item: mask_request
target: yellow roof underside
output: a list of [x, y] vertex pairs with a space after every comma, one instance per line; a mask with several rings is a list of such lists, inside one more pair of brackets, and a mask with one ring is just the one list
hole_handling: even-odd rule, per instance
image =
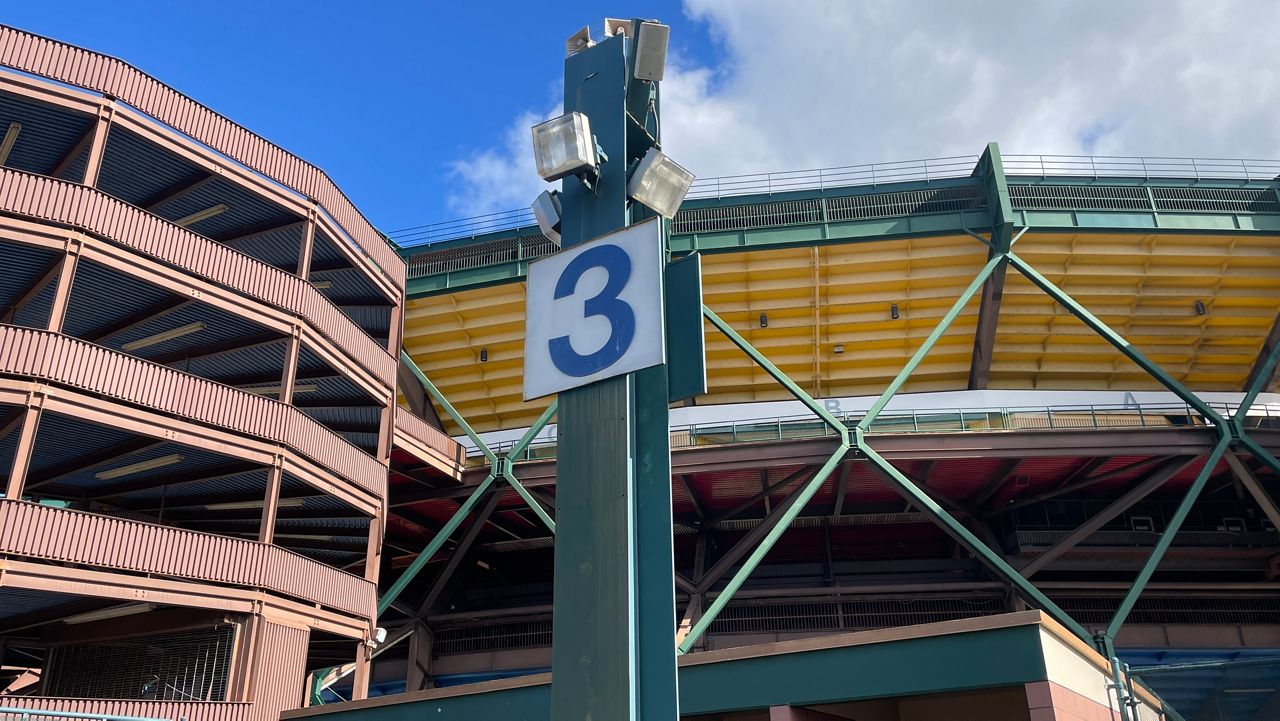
[[[986, 261], [986, 248], [966, 235], [707, 255], [703, 260], [705, 302], [807, 391], [819, 397], [877, 394], [893, 378]], [[1014, 250], [1174, 376], [1196, 390], [1240, 390], [1280, 306], [1280, 247], [1275, 238], [1233, 236], [1028, 232]], [[405, 345], [412, 357], [478, 431], [528, 426], [547, 404], [521, 401], [525, 283], [509, 284], [411, 300], [406, 310]], [[1005, 286], [988, 387], [1026, 389], [1152, 389], [1154, 381], [1011, 268]], [[699, 404], [787, 399], [786, 392], [708, 325], [706, 338], [710, 393]], [[975, 296], [906, 384], [904, 392], [965, 389], [980, 301]], [[1209, 313], [1197, 315], [1194, 301], [1203, 299]], [[899, 305], [900, 319], [889, 317], [892, 303]], [[488, 349], [488, 362], [479, 362], [480, 349]], [[760, 328], [760, 314], [768, 315], [768, 327]]]

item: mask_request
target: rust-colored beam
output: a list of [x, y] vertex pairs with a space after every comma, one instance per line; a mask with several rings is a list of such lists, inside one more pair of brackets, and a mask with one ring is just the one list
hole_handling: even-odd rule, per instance
[[[1161, 456], [1153, 457], [1130, 463], [1118, 468], [1086, 477], [1080, 480], [1062, 485], [1055, 489], [1007, 504], [1001, 508], [992, 511], [990, 515], [997, 515], [1087, 488], [1098, 483], [1154, 465], [1169, 459]], [[1105, 462], [1110, 459], [1101, 459]]]
[[1001, 490], [1010, 478], [1014, 476], [1022, 461], [1022, 458], [1008, 458], [1003, 461], [988, 481], [968, 504], [976, 510], [981, 510], [991, 498]]
[[983, 284], [977, 327], [975, 331], [967, 389], [974, 390], [986, 389], [988, 385], [1007, 267], [1007, 263], [1000, 263]]
[[[784, 488], [807, 474], [811, 476], [817, 469], [812, 466], [804, 466], [775, 483], [766, 485], [761, 491], [727, 511], [715, 515], [708, 523], [711, 527], [722, 521], [730, 519], [759, 502], [768, 498], [768, 496]], [[770, 515], [771, 511], [766, 509], [766, 516]]]

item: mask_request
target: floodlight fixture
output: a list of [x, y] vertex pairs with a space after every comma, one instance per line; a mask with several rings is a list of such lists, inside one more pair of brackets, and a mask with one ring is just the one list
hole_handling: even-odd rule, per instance
[[572, 56], [576, 53], [594, 46], [594, 42], [591, 40], [589, 27], [585, 26], [575, 33], [566, 40], [566, 57]]
[[694, 180], [694, 175], [673, 161], [656, 148], [650, 148], [635, 169], [628, 184], [628, 195], [633, 199], [649, 207], [663, 217], [673, 218], [680, 207]]
[[591, 132], [589, 119], [585, 114], [574, 111], [533, 126], [532, 135], [537, 173], [545, 180], [549, 182], [571, 175], [588, 175], [593, 177], [597, 174], [598, 160], [595, 142]]
[[560, 193], [554, 190], [548, 191], [543, 190], [530, 206], [542, 234], [557, 243], [560, 243], [561, 214]]
[[630, 37], [631, 31], [632, 21], [628, 19], [606, 18], [604, 22], [605, 32], [606, 38], [621, 35], [625, 37]]
[[669, 39], [670, 26], [648, 21], [640, 23], [636, 47], [633, 75], [635, 79], [645, 81], [659, 81], [663, 79]]

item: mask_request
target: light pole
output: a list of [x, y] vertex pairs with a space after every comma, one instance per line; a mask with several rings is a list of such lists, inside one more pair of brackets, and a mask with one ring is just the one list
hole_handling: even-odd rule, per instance
[[[559, 393], [551, 715], [557, 721], [678, 719], [667, 362], [663, 352], [657, 364], [564, 390]], [[541, 196], [534, 209], [545, 232], [560, 234], [563, 258], [574, 258], [574, 247], [658, 214], [671, 217], [693, 178], [657, 152], [660, 137], [658, 84], [665, 60], [667, 28], [654, 22], [607, 21], [607, 38], [594, 45], [585, 30], [570, 39], [565, 67], [564, 115], [533, 129], [540, 174], [546, 179], [565, 178], [559, 198]], [[606, 267], [605, 291], [584, 280], [580, 262], [571, 278], [559, 277], [554, 297], [535, 282], [538, 264], [530, 269], [529, 323], [554, 324], [564, 335], [551, 339], [552, 351], [527, 331], [525, 393], [530, 396], [532, 357], [545, 354], [542, 367], [566, 369], [555, 356], [570, 353], [583, 367], [566, 375], [600, 377], [614, 358], [610, 345], [631, 344], [631, 334], [656, 306], [657, 323], [663, 320], [661, 301], [617, 309], [619, 289], [633, 273], [626, 258], [615, 289], [614, 266]], [[606, 318], [612, 331], [600, 346], [584, 328], [594, 315]], [[654, 243], [665, 245], [666, 233], [654, 233]], [[631, 314], [630, 326], [616, 320]], [[610, 292], [609, 307], [598, 299]], [[618, 356], [632, 352], [619, 346]]]

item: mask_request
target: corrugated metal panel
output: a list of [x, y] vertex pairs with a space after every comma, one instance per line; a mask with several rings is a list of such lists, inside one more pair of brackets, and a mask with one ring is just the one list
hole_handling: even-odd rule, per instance
[[129, 205], [114, 200], [91, 188], [0, 168], [0, 209], [29, 217], [71, 224], [257, 299], [301, 316], [317, 331], [389, 387], [394, 387], [396, 360], [308, 282], [192, 232], [173, 225]]
[[120, 429], [82, 422], [72, 417], [46, 411], [42, 416], [38, 427], [31, 465], [31, 473], [34, 477], [55, 467], [76, 459], [90, 458], [136, 439], [133, 435]]
[[[0, 137], [6, 132], [11, 123], [16, 122], [21, 125], [21, 131], [4, 165], [33, 173], [50, 174], [61, 160], [77, 143], [94, 121], [93, 117], [62, 108], [33, 101], [13, 94], [0, 92]], [[77, 180], [83, 175], [74, 175], [69, 171], [66, 176]]]
[[309, 198], [314, 198], [368, 256], [385, 271], [395, 286], [403, 288], [404, 261], [323, 171], [195, 102], [121, 61], [6, 26], [0, 26], [0, 64], [105, 94], [130, 104], [147, 114]]
[[[156, 485], [180, 486], [193, 481], [182, 482], [181, 477], [203, 470], [234, 463], [235, 459], [198, 448], [171, 443], [167, 443], [131, 455], [87, 468], [58, 479], [58, 484], [88, 489], [107, 487], [123, 481], [114, 479], [100, 480], [95, 477], [97, 473], [131, 465], [145, 461], [163, 458], [176, 454], [181, 456], [181, 462], [150, 470], [131, 473], [127, 476], [128, 483], [156, 478]], [[65, 440], [71, 442], [92, 433], [92, 428], [78, 424], [80, 432]], [[41, 445], [54, 441], [52, 437], [40, 435]], [[42, 418], [41, 431], [45, 431]], [[165, 479], [172, 479], [177, 482], [171, 482]]]
[[53, 607], [75, 599], [75, 597], [51, 592], [7, 587], [0, 587], [0, 618], [5, 618]]
[[[5, 258], [5, 270], [0, 275], [0, 314], [5, 311], [20, 299], [57, 257], [52, 253], [28, 246], [0, 241], [0, 257]], [[15, 325], [42, 328], [46, 326], [56, 284], [50, 283], [15, 315], [11, 322]]]
[[111, 700], [55, 698], [28, 696], [5, 696], [5, 705], [12, 707], [66, 712], [76, 714], [95, 714], [121, 716], [134, 716], [181, 721], [269, 721], [264, 717], [260, 717], [253, 713], [255, 705], [240, 703], [182, 701]]
[[366, 618], [374, 617], [374, 585], [366, 580], [305, 558], [277, 546], [8, 499], [0, 500], [0, 546], [6, 554], [122, 570], [267, 589], [328, 606]]
[[267, 622], [259, 626], [258, 658], [254, 664], [254, 702], [253, 709], [254, 721], [278, 721], [282, 711], [298, 708], [301, 704], [304, 683], [307, 673], [306, 666], [309, 631]]
[[204, 423], [271, 440], [289, 446], [380, 497], [385, 497], [386, 470], [378, 461], [314, 421], [297, 408], [60, 335], [0, 325], [0, 372], [51, 381]]
[[143, 207], [152, 199], [204, 173], [199, 167], [153, 145], [137, 134], [121, 126], [112, 126], [104, 150], [96, 188], [133, 206]]
[[[175, 296], [162, 288], [136, 280], [105, 265], [90, 260], [81, 260], [77, 266], [64, 326], [65, 334], [81, 337], [90, 336], [100, 329], [105, 328]], [[119, 335], [104, 340], [109, 344], [117, 340]]]
[[155, 501], [164, 498], [164, 507], [169, 509], [182, 508], [189, 498], [204, 498], [221, 495], [236, 495], [257, 492], [265, 494], [267, 472], [266, 468], [223, 477], [190, 482], [163, 484], [150, 488], [122, 494], [122, 497], [131, 502]]
[[297, 224], [237, 241], [232, 244], [235, 249], [276, 267], [289, 269], [291, 273], [297, 264], [303, 229], [301, 224]]
[[[215, 216], [193, 223], [186, 227], [207, 237], [216, 238], [239, 235], [256, 227], [271, 226], [301, 220], [290, 214], [283, 208], [229, 181], [220, 178], [204, 184], [157, 208], [153, 212], [169, 220], [176, 220], [221, 204], [226, 205], [226, 210]], [[292, 253], [296, 262], [299, 243], [294, 244], [276, 251], [275, 255]]]

